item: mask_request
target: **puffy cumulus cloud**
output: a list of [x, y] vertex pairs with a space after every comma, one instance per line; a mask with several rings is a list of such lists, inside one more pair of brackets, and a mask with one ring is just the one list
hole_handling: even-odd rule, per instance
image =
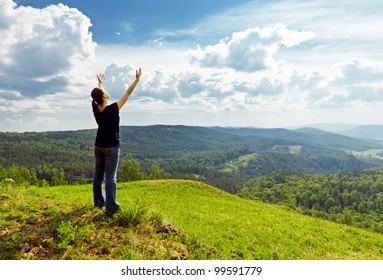
[[0, 90], [19, 91], [23, 96], [36, 97], [40, 95], [62, 91], [71, 83], [71, 71], [81, 67], [94, 57], [96, 44], [92, 40], [92, 34], [88, 31], [91, 24], [89, 18], [76, 9], [70, 8], [62, 4], [52, 5], [42, 9], [37, 9], [30, 7], [17, 6], [12, 0], [1, 0], [0, 5], [0, 36], [2, 40], [0, 47]]
[[200, 93], [204, 91], [205, 87], [203, 83], [202, 78], [200, 74], [195, 72], [185, 72], [187, 73], [182, 73], [176, 78], [178, 78], [178, 82], [177, 89], [182, 97], [187, 98]]
[[298, 72], [296, 69], [291, 75], [286, 85], [285, 90], [286, 94], [295, 98], [288, 100], [290, 101], [294, 100], [297, 106], [299, 102], [301, 109], [320, 109], [342, 107], [346, 107], [350, 105], [346, 92], [344, 90], [332, 85], [334, 76], [327, 76], [315, 71], [307, 73], [305, 72]]
[[290, 48], [312, 39], [314, 36], [313, 32], [299, 31], [288, 29], [284, 24], [277, 24], [270, 27], [248, 29], [244, 31], [233, 33], [232, 37], [225, 40], [221, 40], [217, 45], [210, 45], [204, 48], [200, 48], [189, 52], [188, 57], [190, 63], [205, 67], [220, 68], [227, 67], [238, 71], [249, 72], [253, 72], [273, 68], [277, 63], [273, 56], [281, 47]]
[[9, 21], [11, 17], [11, 14], [13, 10], [16, 6], [16, 2], [15, 4], [12, 0], [4, 0], [0, 2], [0, 16], [1, 14], [0, 21], [0, 28], [5, 28], [9, 26]]
[[254, 82], [244, 81], [238, 82], [234, 85], [234, 89], [240, 92], [244, 92], [250, 95], [251, 96], [255, 96], [259, 95], [270, 96], [277, 95], [283, 93], [285, 89], [285, 86], [283, 82], [277, 79], [270, 79], [272, 78], [263, 77], [258, 81]]
[[[130, 99], [141, 102], [164, 102], [170, 104], [177, 104], [186, 100], [191, 100], [194, 96], [217, 97], [222, 95], [222, 87], [219, 82], [211, 77], [207, 78], [201, 73], [197, 71], [192, 71], [172, 72], [161, 67], [159, 67], [150, 72], [146, 72], [143, 68], [143, 74], [139, 85]], [[106, 67], [105, 72], [106, 79], [104, 84], [105, 88], [112, 96], [112, 98], [117, 99], [123, 94], [133, 81], [135, 77], [135, 70], [137, 69], [130, 65], [122, 66], [116, 64], [112, 64]]]
[[[147, 102], [154, 101], [162, 101], [172, 103], [178, 95], [177, 86], [178, 81], [176, 74], [170, 73], [161, 68], [160, 68], [148, 73], [143, 68], [143, 74], [141, 78], [140, 84], [135, 90], [130, 99], [133, 100], [143, 100]], [[105, 89], [111, 94], [112, 98], [117, 99], [122, 95], [135, 79], [135, 74], [136, 68], [130, 65], [122, 66], [116, 64], [112, 64], [106, 67], [105, 72], [106, 79], [104, 85]]]
[[335, 66], [336, 72], [337, 73], [334, 78], [329, 80], [328, 87], [343, 97], [343, 101], [350, 102], [357, 100], [368, 103], [383, 101], [383, 83], [382, 79], [383, 75], [383, 62], [379, 61], [362, 59], [353, 59]]
[[164, 68], [159, 68], [150, 73], [148, 73], [145, 77], [142, 83], [142, 88], [141, 86], [142, 92], [140, 98], [146, 98], [150, 100], [161, 101], [168, 103], [174, 103], [179, 96], [177, 89], [177, 84], [178, 80], [177, 78], [177, 74], [166, 71]]
[[382, 82], [383, 72], [383, 62], [379, 61], [370, 60], [362, 59], [353, 59], [348, 62], [336, 65], [336, 67], [340, 73], [338, 75], [335, 82], [337, 83], [358, 84], [378, 82]]
[[296, 71], [292, 74], [289, 81], [286, 85], [285, 91], [290, 92], [295, 95], [300, 95], [305, 101], [306, 108], [335, 108], [359, 106], [361, 103], [374, 105], [378, 102], [383, 102], [383, 82], [381, 78], [383, 75], [383, 63], [379, 61], [359, 59], [353, 59], [340, 64], [334, 65], [334, 71], [329, 75], [324, 75], [318, 72], [306, 73], [299, 73]]
[[291, 76], [290, 79], [290, 86], [294, 88], [295, 87], [299, 87], [300, 89], [304, 89], [311, 90], [320, 86], [321, 82], [323, 82], [327, 78], [318, 72], [304, 73], [299, 73], [299, 72], [295, 70]]
[[104, 83], [104, 85], [107, 90], [110, 94], [123, 94], [127, 88], [131, 83], [134, 79], [135, 75], [135, 70], [132, 66], [128, 65], [126, 66], [122, 66], [122, 67], [116, 64], [111, 64], [106, 68], [104, 72], [106, 79]]

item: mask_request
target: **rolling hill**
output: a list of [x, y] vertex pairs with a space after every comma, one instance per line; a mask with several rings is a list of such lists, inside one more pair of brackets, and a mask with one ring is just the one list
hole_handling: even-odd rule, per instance
[[[346, 172], [365, 169], [382, 165], [382, 160], [377, 156], [383, 151], [381, 142], [370, 140], [352, 138], [311, 128], [305, 128], [297, 130], [278, 129], [218, 128], [196, 127], [176, 125], [155, 125], [151, 126], [138, 126], [120, 127], [121, 162], [131, 160], [138, 161], [143, 172], [148, 175], [152, 166], [157, 165], [163, 170], [164, 178], [198, 179], [227, 191], [234, 193], [240, 189], [242, 183], [252, 178], [275, 172], [328, 173]], [[74, 183], [80, 180], [92, 180], [94, 169], [93, 146], [96, 130], [81, 130], [79, 131], [62, 131], [14, 133], [0, 133], [0, 180], [10, 177], [20, 182], [26, 181], [32, 184], [60, 185], [66, 182]]]
[[[229, 150], [240, 148], [261, 152], [273, 150], [277, 146], [303, 146], [314, 150], [317, 155], [322, 152], [326, 153], [330, 152], [340, 154], [347, 150], [362, 151], [370, 149], [383, 149], [383, 144], [379, 141], [359, 139], [311, 128], [304, 128], [295, 130], [281, 129], [235, 128], [212, 127], [214, 128], [184, 126], [155, 125], [151, 126], [128, 126], [120, 128], [120, 137], [123, 157], [130, 156], [140, 158], [174, 157], [180, 154], [222, 150]], [[62, 162], [79, 160], [86, 161], [92, 160], [93, 144], [96, 130], [80, 130], [75, 131], [26, 132], [22, 133], [0, 133], [0, 165], [9, 166], [14, 163], [26, 166], [40, 163], [52, 163], [56, 161]]]
[[320, 260], [351, 259], [366, 260], [383, 258], [383, 235], [301, 215], [286, 207], [270, 205], [261, 202], [241, 199], [200, 182], [177, 180], [158, 180], [118, 184], [118, 199], [122, 206], [121, 211], [112, 217], [106, 216], [103, 211], [92, 207], [91, 185], [63, 186], [47, 188], [2, 188], [0, 199], [0, 230], [2, 237], [0, 244], [0, 259], [258, 259], [267, 260], [271, 259]]

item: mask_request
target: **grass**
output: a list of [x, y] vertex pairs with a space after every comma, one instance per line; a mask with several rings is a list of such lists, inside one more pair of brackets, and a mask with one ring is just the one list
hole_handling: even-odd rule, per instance
[[301, 215], [285, 207], [265, 204], [261, 202], [242, 199], [199, 182], [176, 180], [162, 180], [158, 181], [142, 181], [118, 184], [118, 199], [123, 209], [112, 217], [105, 215], [104, 210], [92, 208], [92, 193], [90, 185], [78, 186], [66, 186], [47, 188], [2, 188], [0, 192], [0, 259], [266, 259], [306, 259], [315, 260], [356, 259], [360, 260], [383, 259], [383, 235]]
[[[150, 212], [148, 208], [138, 200], [126, 202], [124, 208], [113, 216], [107, 215], [104, 210], [92, 207], [91, 203], [91, 186], [87, 186], [68, 186], [49, 188], [40, 188], [32, 187], [28, 188], [2, 189], [2, 198], [0, 202], [0, 231], [1, 235], [0, 250], [0, 259], [180, 259], [184, 258], [182, 242], [177, 234], [173, 234], [171, 226], [164, 224], [160, 214]], [[165, 238], [165, 234], [172, 235], [172, 238]]]

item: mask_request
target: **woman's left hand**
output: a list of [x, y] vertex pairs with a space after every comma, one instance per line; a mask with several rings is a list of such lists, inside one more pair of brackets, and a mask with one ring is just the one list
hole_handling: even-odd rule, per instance
[[101, 73], [97, 75], [98, 82], [101, 84], [104, 82], [105, 78], [104, 74], [102, 73]]

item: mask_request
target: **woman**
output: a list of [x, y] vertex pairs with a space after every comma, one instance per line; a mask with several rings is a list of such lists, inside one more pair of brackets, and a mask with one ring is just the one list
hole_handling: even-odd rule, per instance
[[[108, 101], [110, 97], [109, 93], [103, 87], [103, 83], [106, 77], [102, 73], [97, 75], [98, 83], [98, 87], [93, 89], [91, 93], [93, 111], [95, 119], [98, 125], [97, 136], [96, 135], [94, 154], [95, 152], [95, 172], [93, 184], [93, 189], [94, 205], [101, 208], [105, 206], [108, 213], [113, 214], [118, 211], [120, 206], [116, 199], [116, 181], [119, 158], [119, 111], [124, 105], [140, 80], [141, 74], [141, 67], [136, 73], [136, 79], [118, 101], [109, 105]], [[105, 192], [102, 190], [102, 185], [105, 178]]]

